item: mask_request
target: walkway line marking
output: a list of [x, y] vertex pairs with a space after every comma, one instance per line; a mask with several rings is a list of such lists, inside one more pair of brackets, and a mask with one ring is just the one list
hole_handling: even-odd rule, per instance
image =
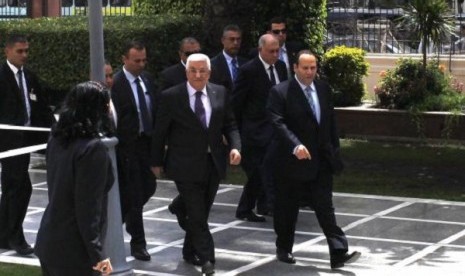
[[451, 236], [444, 239], [436, 244], [427, 247], [413, 255], [393, 265], [394, 268], [401, 268], [406, 266], [418, 260], [444, 246], [441, 244], [447, 244], [452, 243], [452, 242], [465, 236], [465, 229]]
[[[385, 210], [381, 211], [370, 216], [351, 223], [341, 229], [345, 231], [349, 230], [367, 222], [375, 219], [387, 214], [398, 210], [413, 204], [415, 202], [404, 202]], [[222, 275], [224, 276], [234, 276], [244, 272], [248, 271], [265, 264], [275, 260], [275, 256], [271, 256], [258, 260], [247, 265], [238, 268], [228, 272]], [[294, 246], [294, 252], [295, 252], [326, 239], [324, 235], [320, 236]]]
[[134, 273], [143, 274], [143, 275], [158, 276], [184, 276], [180, 274], [163, 273], [159, 272], [154, 272], [143, 270], [133, 270]]

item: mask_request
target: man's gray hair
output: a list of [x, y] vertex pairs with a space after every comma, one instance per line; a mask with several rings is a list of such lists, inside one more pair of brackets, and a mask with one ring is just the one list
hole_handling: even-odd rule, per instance
[[278, 42], [279, 42], [278, 39], [274, 36], [270, 34], [264, 34], [259, 38], [258, 43], [258, 48], [262, 48], [265, 44], [269, 43], [274, 40]]
[[196, 53], [188, 56], [186, 63], [186, 69], [189, 68], [189, 65], [191, 61], [204, 61], [208, 64], [207, 65], [208, 70], [211, 70], [211, 66], [210, 59], [207, 55], [200, 53]]

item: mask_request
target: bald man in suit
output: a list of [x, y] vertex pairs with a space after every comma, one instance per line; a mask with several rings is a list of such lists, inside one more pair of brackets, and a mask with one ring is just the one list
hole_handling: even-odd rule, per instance
[[279, 84], [271, 89], [267, 107], [276, 136], [277, 146], [274, 155], [276, 162], [273, 174], [277, 189], [276, 196], [274, 219], [274, 228], [277, 235], [276, 244], [277, 249], [276, 254], [279, 261], [292, 264], [296, 262], [292, 252], [296, 224], [299, 211], [299, 201], [303, 195], [308, 195], [313, 207], [320, 226], [325, 234], [329, 248], [331, 269], [337, 269], [343, 267], [347, 263], [356, 261], [361, 254], [356, 251], [349, 254], [347, 238], [341, 228], [337, 225], [332, 198], [332, 175], [342, 170], [342, 162], [339, 156], [339, 141], [335, 121], [335, 116], [331, 100], [331, 91], [329, 85], [325, 82], [314, 79], [317, 71], [317, 58], [308, 51], [300, 51], [294, 64], [295, 78]]

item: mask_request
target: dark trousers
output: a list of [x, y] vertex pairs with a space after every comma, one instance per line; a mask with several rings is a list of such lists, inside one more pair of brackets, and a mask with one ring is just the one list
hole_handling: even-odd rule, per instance
[[328, 169], [324, 169], [319, 172], [316, 181], [302, 182], [291, 181], [287, 176], [289, 175], [276, 174], [275, 178], [276, 184], [276, 197], [274, 217], [274, 228], [277, 235], [276, 244], [277, 248], [284, 250], [288, 252], [292, 252], [295, 231], [299, 209], [299, 202], [303, 191], [307, 190], [320, 226], [327, 240], [330, 254], [333, 257], [348, 252], [348, 243], [345, 235], [341, 228], [337, 225], [332, 199], [332, 175]]
[[243, 146], [241, 153], [242, 157], [241, 164], [247, 176], [247, 181], [244, 186], [243, 190], [236, 212], [236, 216], [241, 216], [252, 212], [255, 207], [259, 210], [268, 211], [269, 208], [266, 196], [267, 194], [265, 188], [269, 186], [264, 184], [265, 181], [270, 181], [271, 177], [271, 172], [268, 166], [266, 166], [265, 159], [267, 147], [249, 146]]
[[0, 202], [0, 246], [4, 247], [11, 243], [17, 245], [21, 245], [26, 242], [23, 231], [23, 226], [22, 226], [27, 210], [32, 191], [31, 181], [30, 180], [28, 170], [30, 159], [30, 154], [26, 154], [2, 159], [0, 161], [2, 166], [1, 177], [1, 190], [2, 192]]
[[218, 173], [211, 157], [209, 157], [207, 166], [208, 170], [204, 181], [194, 182], [183, 182], [175, 181], [177, 188], [182, 199], [181, 201], [185, 206], [186, 214], [187, 218], [186, 223], [186, 233], [184, 241], [183, 252], [183, 256], [191, 256], [195, 253], [203, 263], [208, 261], [215, 262], [214, 241], [209, 229], [208, 222], [209, 213], [219, 186], [219, 178]]
[[79, 267], [61, 267], [51, 266], [46, 264], [40, 261], [42, 273], [43, 276], [61, 276], [65, 275], [70, 276], [97, 276], [102, 274], [98, 271], [94, 271], [91, 267], [87, 268]]
[[126, 225], [126, 230], [131, 236], [131, 247], [138, 248], [146, 248], [145, 234], [143, 222], [143, 208], [150, 198], [155, 193], [156, 187], [156, 179], [150, 169], [150, 148], [151, 138], [144, 136], [138, 138], [135, 144], [130, 147], [122, 147], [117, 150], [119, 177], [119, 181], [121, 198], [122, 218]]

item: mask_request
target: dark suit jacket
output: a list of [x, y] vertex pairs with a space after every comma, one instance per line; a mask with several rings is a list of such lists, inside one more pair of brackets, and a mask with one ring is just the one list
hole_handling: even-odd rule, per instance
[[[297, 81], [294, 78], [290, 80], [279, 84], [271, 89], [267, 107], [275, 132], [275, 136], [277, 143], [277, 147], [274, 152], [277, 164], [276, 168], [280, 173], [284, 173], [289, 178], [301, 181], [307, 181], [315, 179], [318, 171], [323, 166], [330, 167], [335, 173], [342, 169], [338, 153], [339, 151], [339, 140], [336, 129], [335, 116], [333, 107], [331, 103], [331, 93], [329, 85], [325, 82], [316, 80], [314, 82], [317, 92], [321, 109], [320, 125], [316, 120], [305, 96]], [[293, 154], [294, 148], [302, 143], [309, 151], [311, 155], [311, 160], [298, 160]]]
[[176, 85], [184, 82], [187, 81], [186, 70], [185, 66], [180, 62], [167, 68], [163, 70], [160, 74], [160, 91], [166, 90], [166, 89]]
[[[272, 128], [267, 116], [266, 107], [269, 91], [272, 86], [268, 73], [258, 56], [239, 68], [239, 72], [232, 95], [232, 100], [234, 111], [241, 133], [241, 138], [243, 145], [258, 146], [266, 146], [272, 137]], [[284, 62], [278, 60], [275, 65], [278, 74], [281, 81], [287, 80], [287, 72]]]
[[286, 41], [285, 46], [287, 53], [291, 71], [293, 72], [293, 65], [296, 61], [297, 55], [299, 51], [303, 49], [303, 47], [300, 43], [293, 41]]
[[[231, 92], [233, 87], [233, 82], [229, 68], [229, 67], [222, 51], [219, 54], [211, 59], [211, 71], [210, 82], [217, 84], [222, 85], [226, 87], [228, 92]], [[247, 59], [238, 56], [237, 59], [238, 63], [238, 67], [239, 67], [246, 63]]]
[[[224, 178], [226, 168], [228, 152], [222, 137], [225, 136], [231, 148], [241, 150], [240, 138], [232, 112], [229, 107], [226, 90], [223, 86], [208, 83], [206, 89], [211, 104], [212, 112], [208, 129], [203, 128], [197, 116], [190, 107], [187, 83], [182, 83], [162, 92], [160, 99], [160, 104], [157, 114], [152, 146], [152, 166], [164, 166], [167, 176], [176, 181], [187, 181], [191, 182], [206, 181], [205, 177], [207, 168], [207, 153], [209, 149], [220, 178]], [[165, 144], [168, 148], [165, 154]]]
[[[116, 135], [119, 139], [118, 148], [124, 147], [133, 146], [139, 135], [139, 118], [136, 104], [130, 84], [122, 70], [114, 74], [114, 83], [111, 92], [111, 96], [116, 112], [118, 125], [117, 123]], [[151, 98], [152, 107], [150, 111], [154, 122], [156, 109], [157, 97], [156, 87], [152, 78], [147, 72], [143, 72], [141, 76]]]
[[[13, 72], [5, 61], [0, 67], [0, 124], [7, 124], [11, 125], [24, 126], [25, 120], [25, 105], [20, 90]], [[48, 106], [48, 100], [35, 74], [26, 68], [24, 68], [24, 74], [27, 86], [31, 111], [31, 126], [44, 127], [50, 127], [52, 123], [52, 114], [51, 110]], [[2, 131], [0, 138], [0, 151], [3, 151], [23, 146], [24, 139], [27, 139], [29, 144], [44, 143], [47, 141], [48, 133], [43, 133], [39, 134], [35, 132], [30, 135], [20, 131]]]
[[35, 247], [35, 252], [41, 261], [51, 266], [66, 267], [90, 267], [104, 259], [102, 252], [103, 235], [106, 221], [107, 195], [114, 181], [111, 163], [106, 146], [98, 139], [78, 139], [64, 147], [62, 143], [54, 138], [51, 138], [48, 144], [46, 159], [47, 165], [47, 179], [49, 203], [44, 213], [37, 236]]

